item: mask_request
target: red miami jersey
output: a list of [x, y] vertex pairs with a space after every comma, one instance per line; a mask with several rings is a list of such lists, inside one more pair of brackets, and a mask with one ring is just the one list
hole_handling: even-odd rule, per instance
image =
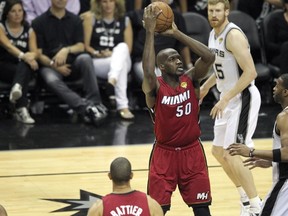
[[157, 78], [159, 82], [160, 86], [157, 95], [154, 112], [155, 112], [155, 125], [154, 130], [156, 138], [157, 143], [162, 145], [166, 145], [172, 147], [177, 147], [186, 146], [193, 143], [199, 138], [201, 133], [200, 128], [198, 122], [199, 100], [197, 99], [192, 81], [187, 75], [182, 75], [180, 78], [180, 85], [175, 88], [172, 87], [165, 82], [161, 76]]
[[145, 193], [135, 190], [128, 193], [120, 194], [111, 193], [103, 197], [102, 202], [103, 200], [103, 216], [150, 216], [150, 213], [148, 203], [147, 196]]

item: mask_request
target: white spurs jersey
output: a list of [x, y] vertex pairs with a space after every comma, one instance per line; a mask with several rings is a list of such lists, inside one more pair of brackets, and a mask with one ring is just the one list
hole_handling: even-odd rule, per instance
[[[272, 162], [273, 170], [273, 182], [276, 182], [280, 180], [281, 179], [288, 179], [288, 163], [284, 162], [280, 162], [276, 163], [277, 162]], [[273, 149], [279, 149], [282, 147], [281, 144], [281, 138], [279, 134], [277, 134], [276, 129], [277, 126], [276, 123], [275, 123], [273, 131]], [[286, 112], [288, 111], [288, 107], [287, 107], [281, 112]]]
[[235, 85], [242, 73], [242, 71], [237, 62], [234, 56], [231, 52], [227, 50], [226, 45], [226, 38], [228, 33], [233, 29], [237, 29], [243, 33], [245, 37], [246, 37], [242, 30], [235, 24], [230, 22], [221, 33], [218, 37], [216, 37], [214, 29], [210, 32], [209, 41], [208, 47], [215, 53], [216, 57], [213, 67], [216, 78], [217, 89], [221, 92], [226, 92], [230, 90]]
[[[280, 137], [276, 132], [276, 122], [275, 122], [273, 130], [273, 149], [280, 149], [281, 147], [281, 141]], [[272, 162], [273, 172], [273, 182], [276, 183], [279, 179], [279, 163], [275, 162]]]

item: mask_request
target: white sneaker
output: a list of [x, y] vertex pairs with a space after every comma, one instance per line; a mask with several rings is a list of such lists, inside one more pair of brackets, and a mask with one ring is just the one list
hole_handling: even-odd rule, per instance
[[10, 94], [9, 99], [11, 103], [16, 103], [16, 99], [17, 101], [22, 95], [22, 86], [20, 84], [16, 83], [12, 88]]
[[259, 208], [251, 207], [249, 209], [249, 216], [260, 216], [261, 208], [257, 207]]
[[249, 201], [247, 202], [241, 202], [240, 200], [240, 216], [250, 216], [249, 209], [250, 209], [250, 205]]
[[27, 124], [34, 124], [35, 122], [35, 121], [30, 115], [27, 108], [26, 107], [22, 107], [22, 108], [17, 109], [15, 115], [16, 119], [21, 122]]

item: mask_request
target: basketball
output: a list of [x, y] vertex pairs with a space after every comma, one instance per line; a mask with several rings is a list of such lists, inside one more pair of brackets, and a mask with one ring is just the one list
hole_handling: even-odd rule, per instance
[[170, 6], [166, 3], [158, 1], [152, 3], [150, 3], [154, 5], [157, 11], [163, 10], [162, 11], [157, 18], [156, 23], [155, 31], [159, 33], [163, 32], [170, 28], [171, 27], [174, 20], [174, 14]]

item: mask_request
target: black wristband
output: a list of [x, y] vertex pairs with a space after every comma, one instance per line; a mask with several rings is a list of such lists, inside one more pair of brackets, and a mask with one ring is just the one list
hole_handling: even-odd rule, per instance
[[250, 148], [249, 157], [254, 157], [254, 154], [252, 153], [256, 150], [254, 148]]
[[273, 161], [276, 162], [281, 162], [281, 150], [279, 149], [273, 149]]

